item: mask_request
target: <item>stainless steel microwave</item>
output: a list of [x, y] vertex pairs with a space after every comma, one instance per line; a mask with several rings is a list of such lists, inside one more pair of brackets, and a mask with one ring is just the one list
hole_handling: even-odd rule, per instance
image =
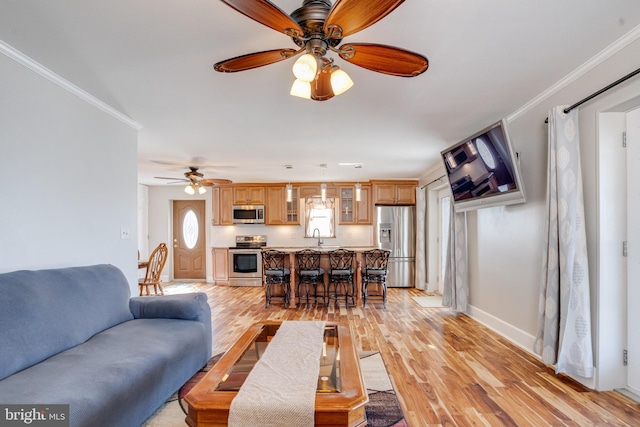
[[263, 205], [233, 205], [232, 209], [233, 217], [232, 215], [233, 223], [238, 224], [265, 224], [265, 218], [264, 213], [265, 209]]

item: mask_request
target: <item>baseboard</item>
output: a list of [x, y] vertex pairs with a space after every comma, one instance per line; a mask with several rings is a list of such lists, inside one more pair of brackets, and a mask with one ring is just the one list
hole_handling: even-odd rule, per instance
[[532, 355], [536, 358], [540, 360], [540, 356], [534, 353], [533, 350], [536, 337], [474, 306], [468, 304], [466, 313], [475, 320], [492, 330]]

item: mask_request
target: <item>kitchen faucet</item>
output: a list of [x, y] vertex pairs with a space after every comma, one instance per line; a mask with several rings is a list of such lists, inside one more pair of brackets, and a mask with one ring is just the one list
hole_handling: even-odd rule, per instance
[[318, 241], [317, 245], [320, 246], [321, 246], [323, 242], [322, 242], [320, 234], [320, 230], [318, 228], [314, 228], [312, 235], [312, 238], [314, 238], [316, 234], [316, 230], [318, 233]]

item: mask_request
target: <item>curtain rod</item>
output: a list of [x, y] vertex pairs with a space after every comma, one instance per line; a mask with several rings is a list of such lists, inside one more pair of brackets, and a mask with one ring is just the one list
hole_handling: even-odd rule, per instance
[[422, 189], [423, 189], [429, 185], [435, 182], [440, 180], [446, 176], [447, 175], [443, 175], [439, 177], [426, 184], [419, 188]]
[[[636, 75], [640, 73], [640, 67], [634, 71], [621, 78], [605, 87], [568, 107], [563, 110], [565, 114], [577, 107], [612, 88]], [[548, 123], [548, 117], [545, 121], [545, 123]]]

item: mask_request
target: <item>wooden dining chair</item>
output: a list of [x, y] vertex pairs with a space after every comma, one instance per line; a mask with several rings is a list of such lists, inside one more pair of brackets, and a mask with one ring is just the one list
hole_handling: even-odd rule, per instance
[[143, 288], [146, 288], [146, 295], [150, 296], [149, 286], [153, 286], [155, 296], [156, 295], [164, 295], [160, 277], [168, 256], [168, 249], [165, 243], [161, 243], [154, 250], [150, 256], [146, 271], [145, 278], [139, 281], [140, 295], [141, 297], [143, 294]]

